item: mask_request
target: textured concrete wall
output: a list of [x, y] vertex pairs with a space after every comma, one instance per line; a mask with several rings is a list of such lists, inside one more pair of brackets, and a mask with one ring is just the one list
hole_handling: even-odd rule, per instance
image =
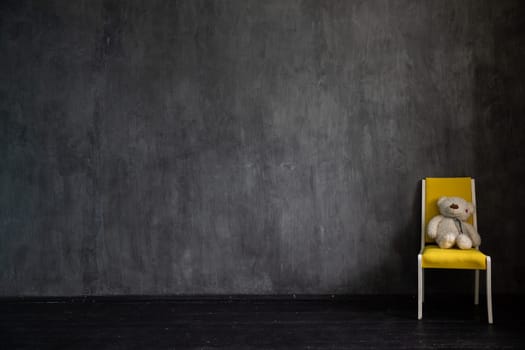
[[[495, 259], [495, 293], [525, 292], [525, 261], [519, 250], [525, 239], [519, 224], [525, 210], [525, 167], [523, 145], [525, 102], [524, 6], [518, 1], [109, 1], [16, 1], [1, 1], [0, 12], [0, 295], [275, 293], [415, 293], [419, 221], [419, 180], [425, 176], [471, 175], [478, 178], [480, 227], [486, 249]], [[464, 279], [459, 274], [454, 281], [441, 279], [450, 286]]]

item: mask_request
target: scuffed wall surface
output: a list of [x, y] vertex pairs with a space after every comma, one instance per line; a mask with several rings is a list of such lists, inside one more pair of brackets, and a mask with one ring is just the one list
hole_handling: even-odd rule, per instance
[[187, 1], [3, 1], [0, 7], [0, 160], [0, 295], [158, 294], [415, 293], [419, 224], [419, 180], [426, 176], [469, 176], [477, 177], [479, 222], [486, 249], [495, 261], [495, 293], [525, 292], [525, 264], [516, 247], [525, 243], [518, 224], [525, 208], [523, 136], [524, 132], [524, 6], [518, 1]]

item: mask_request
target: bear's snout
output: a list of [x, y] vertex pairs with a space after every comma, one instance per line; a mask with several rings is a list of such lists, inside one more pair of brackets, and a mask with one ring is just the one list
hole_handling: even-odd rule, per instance
[[460, 207], [456, 204], [452, 204], [451, 203], [450, 208], [454, 209], [458, 209]]

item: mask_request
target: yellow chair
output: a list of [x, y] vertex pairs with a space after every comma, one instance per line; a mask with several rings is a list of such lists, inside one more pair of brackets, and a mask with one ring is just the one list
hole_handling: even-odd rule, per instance
[[[463, 198], [471, 202], [476, 206], [475, 187], [475, 183], [474, 179], [466, 177], [464, 178], [427, 178], [422, 180], [422, 204], [421, 227], [421, 247], [418, 257], [418, 319], [422, 319], [422, 315], [424, 298], [424, 269], [434, 268], [437, 269], [469, 269], [475, 271], [475, 280], [474, 303], [479, 305], [479, 270], [486, 270], [486, 289], [488, 320], [489, 324], [493, 324], [491, 280], [491, 258], [480, 251], [474, 248], [466, 250], [458, 249], [442, 249], [433, 243], [431, 239], [427, 237], [426, 230], [429, 220], [436, 215], [440, 215], [437, 205], [438, 198], [442, 196], [455, 196]], [[469, 218], [469, 222], [477, 229], [477, 223], [476, 210], [474, 214]]]

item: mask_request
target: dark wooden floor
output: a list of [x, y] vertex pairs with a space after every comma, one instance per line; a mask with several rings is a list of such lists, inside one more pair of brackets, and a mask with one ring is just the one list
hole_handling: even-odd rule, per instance
[[238, 298], [193, 298], [158, 299], [148, 298], [0, 299], [0, 349], [210, 349], [214, 348], [235, 349], [412, 349], [525, 349], [525, 302], [518, 297], [495, 297], [495, 325], [486, 324], [486, 310], [483, 304], [476, 308], [464, 297], [428, 297], [425, 303], [425, 320], [416, 320], [416, 301], [411, 297], [366, 297]]

